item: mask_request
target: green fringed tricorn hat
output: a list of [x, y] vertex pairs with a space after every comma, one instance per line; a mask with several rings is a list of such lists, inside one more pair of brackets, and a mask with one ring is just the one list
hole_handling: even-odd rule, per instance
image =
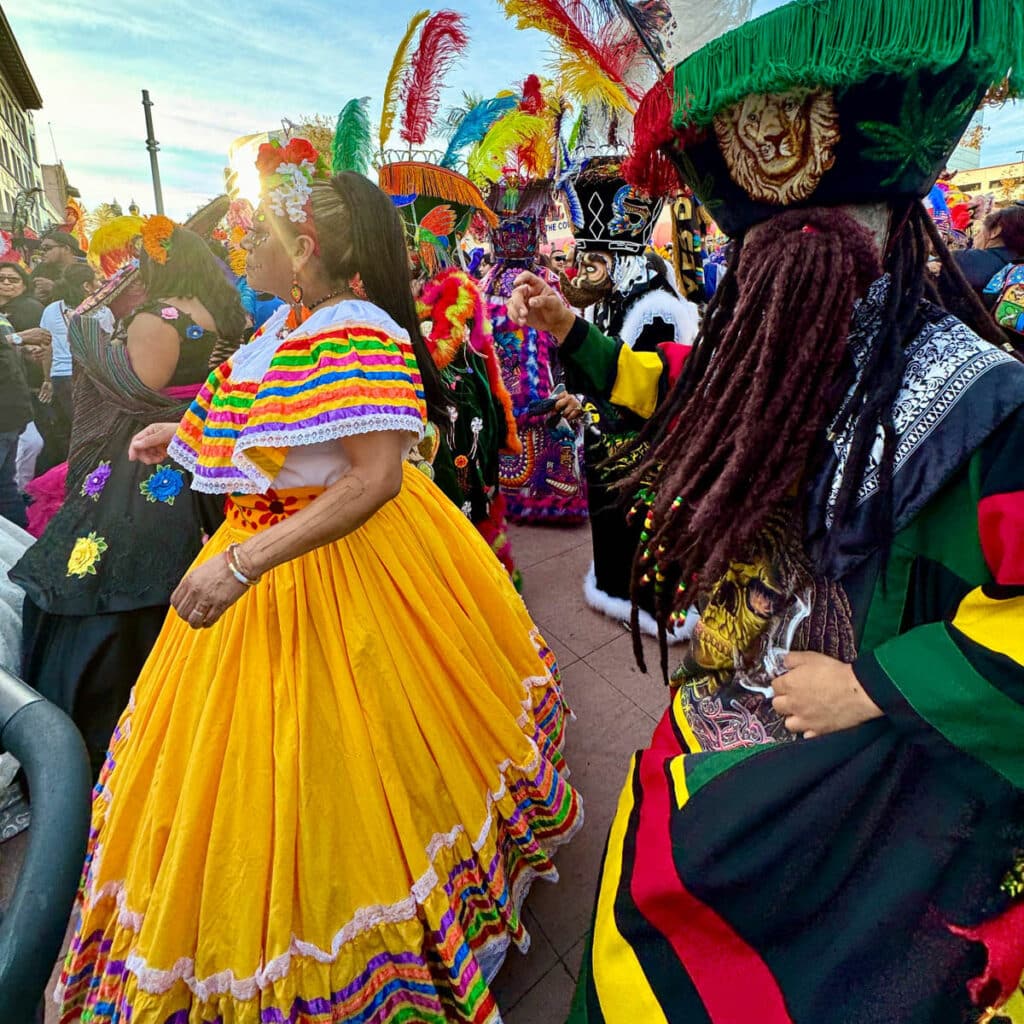
[[633, 154], [624, 169], [628, 180], [654, 194], [664, 194], [683, 182], [690, 185], [725, 232], [734, 236], [792, 205], [837, 205], [927, 195], [990, 85], [1009, 76], [1013, 95], [1024, 74], [1024, 0], [797, 0], [718, 38], [682, 62], [646, 95], [635, 117]]

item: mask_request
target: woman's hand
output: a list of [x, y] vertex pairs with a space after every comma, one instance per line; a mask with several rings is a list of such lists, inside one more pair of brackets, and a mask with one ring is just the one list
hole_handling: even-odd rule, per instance
[[128, 456], [130, 461], [138, 461], [148, 465], [153, 465], [167, 458], [167, 450], [170, 443], [177, 431], [179, 424], [175, 423], [157, 423], [147, 427], [133, 437], [129, 446]]
[[553, 414], [564, 418], [571, 424], [579, 420], [583, 413], [583, 408], [582, 404], [576, 396], [567, 392], [565, 392], [557, 397], [553, 409]]
[[528, 326], [552, 334], [559, 343], [563, 342], [576, 321], [575, 315], [565, 304], [554, 290], [539, 277], [529, 272], [525, 272], [516, 278], [515, 285], [507, 304], [509, 318], [519, 326]]
[[193, 629], [207, 628], [213, 625], [233, 603], [239, 599], [248, 588], [237, 580], [231, 572], [223, 555], [219, 555], [210, 559], [187, 574], [171, 596], [171, 604], [181, 618]]
[[38, 393], [39, 401], [44, 404], [51, 404], [53, 397], [53, 390], [52, 381], [46, 379], [40, 386]]
[[787, 730], [809, 738], [850, 728], [877, 717], [881, 717], [883, 713], [867, 694], [856, 677], [852, 666], [822, 654], [811, 652], [791, 652], [785, 659], [786, 672], [773, 680], [775, 695], [772, 703], [776, 712], [784, 717]]

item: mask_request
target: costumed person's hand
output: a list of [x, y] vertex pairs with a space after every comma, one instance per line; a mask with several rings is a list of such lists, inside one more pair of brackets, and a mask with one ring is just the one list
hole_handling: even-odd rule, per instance
[[131, 439], [128, 455], [130, 461], [138, 461], [148, 465], [153, 465], [165, 459], [168, 447], [178, 429], [178, 423], [157, 423], [144, 428]]
[[565, 392], [558, 396], [553, 407], [553, 415], [557, 415], [563, 417], [571, 424], [577, 422], [583, 414], [583, 405], [575, 395]]
[[234, 577], [223, 556], [218, 556], [210, 559], [187, 574], [171, 596], [171, 604], [181, 618], [193, 629], [207, 628], [216, 623], [226, 610], [245, 593], [247, 588]]
[[816, 652], [791, 652], [784, 660], [787, 671], [773, 680], [775, 696], [772, 703], [776, 712], [783, 717], [788, 731], [810, 738], [854, 727], [883, 714], [860, 684], [851, 665]]
[[513, 291], [507, 303], [508, 317], [519, 326], [530, 326], [537, 330], [551, 333], [561, 344], [575, 323], [575, 314], [567, 307], [554, 290], [538, 276], [525, 271], [516, 278]]
[[44, 404], [51, 404], [53, 397], [53, 389], [52, 382], [46, 379], [40, 386], [38, 393], [39, 401]]

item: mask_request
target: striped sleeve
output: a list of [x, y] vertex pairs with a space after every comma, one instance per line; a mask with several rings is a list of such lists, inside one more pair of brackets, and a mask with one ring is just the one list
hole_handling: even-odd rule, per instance
[[193, 489], [215, 492], [262, 492], [271, 486], [291, 447], [326, 442], [369, 432], [402, 431], [421, 438], [425, 422], [424, 392], [415, 354], [407, 337], [396, 337], [377, 324], [345, 323], [311, 334], [294, 335], [276, 348], [266, 370], [256, 379], [228, 363], [213, 373], [194, 402], [169, 449], [170, 455], [193, 472]]
[[1024, 416], [1018, 413], [1014, 422], [999, 431], [974, 458], [978, 462], [981, 492], [978, 504], [978, 535], [991, 578], [969, 591], [947, 621], [924, 624], [890, 640], [857, 660], [854, 670], [867, 692], [897, 726], [913, 732], [934, 751], [947, 754], [957, 750], [980, 762], [1019, 789], [1024, 789], [1024, 614], [1024, 457]]
[[645, 419], [651, 416], [681, 371], [691, 347], [674, 343], [660, 345], [656, 352], [636, 352], [618, 339], [604, 335], [597, 327], [578, 318], [558, 353], [570, 370], [570, 388], [596, 398], [606, 399], [614, 404], [628, 409]]

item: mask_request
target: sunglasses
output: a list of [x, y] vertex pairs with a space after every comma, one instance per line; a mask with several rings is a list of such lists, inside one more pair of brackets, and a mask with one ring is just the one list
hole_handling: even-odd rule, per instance
[[15, 284], [22, 283], [22, 278], [15, 276], [0, 276], [0, 284]]

